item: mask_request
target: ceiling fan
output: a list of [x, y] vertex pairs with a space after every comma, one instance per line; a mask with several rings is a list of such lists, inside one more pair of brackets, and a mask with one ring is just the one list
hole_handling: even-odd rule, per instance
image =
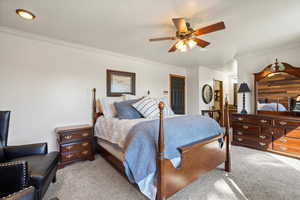
[[203, 48], [204, 48], [210, 44], [210, 43], [201, 39], [197, 38], [197, 36], [204, 35], [213, 32], [225, 29], [225, 25], [223, 21], [201, 28], [194, 30], [188, 22], [183, 18], [173, 18], [172, 20], [177, 30], [176, 32], [176, 36], [172, 37], [167, 37], [153, 38], [148, 40], [151, 42], [155, 41], [170, 40], [177, 40], [175, 44], [170, 48], [168, 52], [174, 52], [178, 49], [182, 52], [186, 52], [189, 48], [191, 49], [197, 46]]

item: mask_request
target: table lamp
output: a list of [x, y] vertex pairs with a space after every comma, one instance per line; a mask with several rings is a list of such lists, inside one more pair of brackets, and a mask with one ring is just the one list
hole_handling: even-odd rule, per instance
[[241, 112], [241, 114], [247, 114], [247, 112], [245, 108], [245, 93], [247, 93], [251, 92], [247, 84], [247, 83], [244, 82], [243, 84], [242, 82], [239, 88], [238, 93], [243, 93], [243, 108]]

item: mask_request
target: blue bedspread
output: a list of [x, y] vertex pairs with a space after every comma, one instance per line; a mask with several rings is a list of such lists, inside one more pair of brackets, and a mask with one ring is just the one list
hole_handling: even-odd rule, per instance
[[[159, 120], [152, 120], [150, 121], [142, 122], [135, 125], [131, 130], [127, 140], [124, 164], [128, 178], [133, 183], [137, 183], [142, 180], [150, 174], [156, 172], [156, 161], [159, 126]], [[205, 116], [195, 115], [189, 115], [185, 116], [182, 116], [164, 119], [164, 128], [165, 150], [164, 155], [166, 159], [170, 159], [181, 156], [177, 148], [188, 144], [217, 136], [224, 132], [217, 122], [211, 118]]]

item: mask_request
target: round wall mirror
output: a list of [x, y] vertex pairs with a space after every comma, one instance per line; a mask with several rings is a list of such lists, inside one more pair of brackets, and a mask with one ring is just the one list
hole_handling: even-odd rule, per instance
[[202, 98], [205, 103], [208, 104], [212, 101], [213, 93], [212, 87], [210, 85], [206, 84], [205, 84], [202, 89]]

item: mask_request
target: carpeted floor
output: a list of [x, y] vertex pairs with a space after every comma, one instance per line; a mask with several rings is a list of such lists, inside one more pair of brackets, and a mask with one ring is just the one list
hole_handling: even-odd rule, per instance
[[[273, 154], [241, 147], [232, 147], [232, 173], [227, 175], [222, 169], [223, 165], [203, 176], [198, 180], [173, 196], [169, 200], [266, 200], [296, 200], [300, 199], [300, 160], [284, 157]], [[146, 198], [131, 185], [113, 168], [103, 159], [98, 155], [94, 161], [89, 161], [77, 163], [58, 171], [56, 183], [51, 185], [45, 197], [46, 200], [57, 197], [61, 200], [146, 200]]]

